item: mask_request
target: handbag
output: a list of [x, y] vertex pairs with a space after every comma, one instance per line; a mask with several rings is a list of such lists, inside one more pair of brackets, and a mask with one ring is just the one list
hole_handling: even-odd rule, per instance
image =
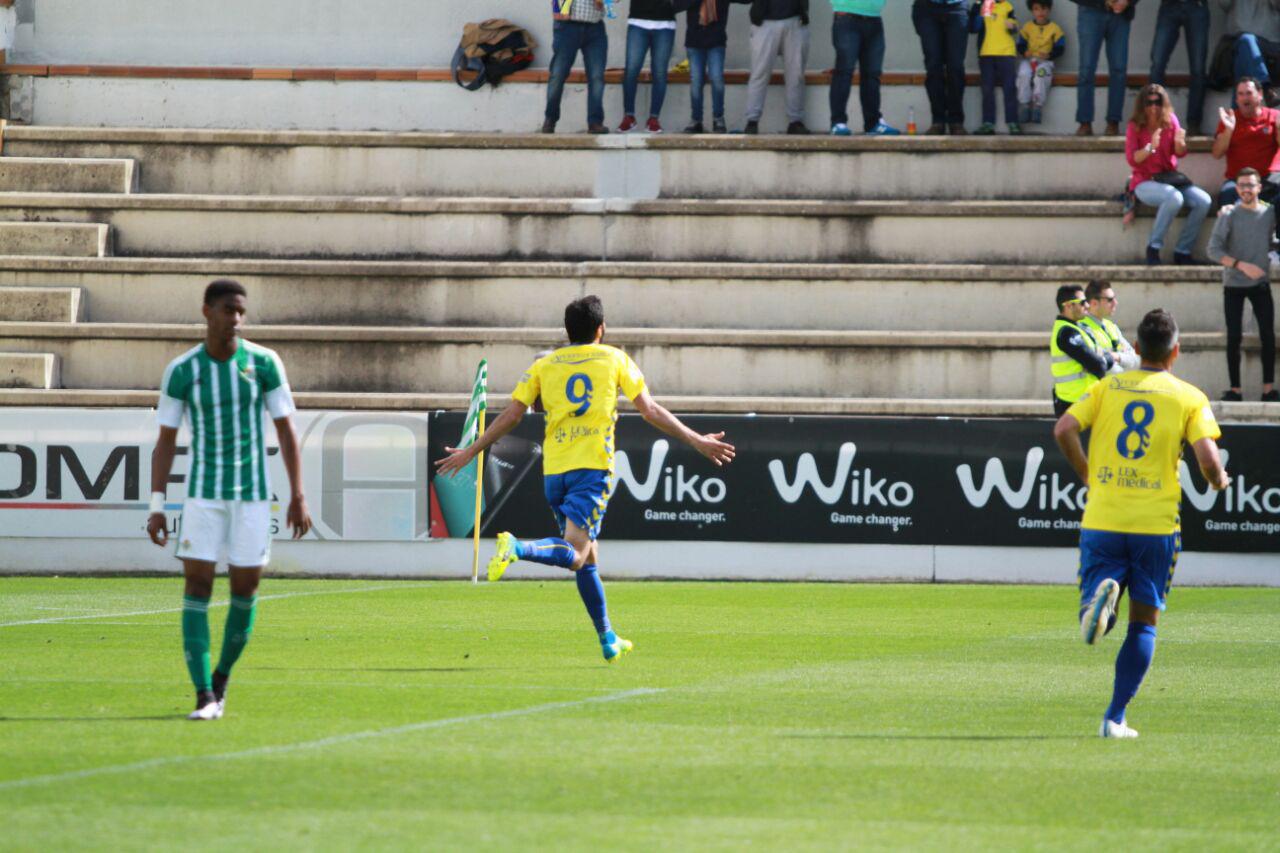
[[1178, 189], [1184, 189], [1193, 185], [1191, 179], [1179, 171], [1173, 170], [1166, 170], [1151, 176], [1151, 180], [1164, 184], [1166, 184]]

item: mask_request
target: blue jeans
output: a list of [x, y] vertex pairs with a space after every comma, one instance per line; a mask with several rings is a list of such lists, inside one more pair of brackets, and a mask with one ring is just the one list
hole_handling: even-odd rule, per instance
[[1206, 84], [1206, 68], [1210, 14], [1207, 4], [1195, 0], [1181, 0], [1181, 2], [1162, 4], [1159, 9], [1151, 55], [1150, 82], [1164, 85], [1166, 69], [1177, 43], [1180, 28], [1185, 35], [1190, 81], [1187, 122], [1192, 133], [1198, 132], [1203, 121], [1203, 106]]
[[1097, 65], [1105, 40], [1109, 79], [1106, 121], [1120, 123], [1124, 109], [1130, 24], [1123, 16], [1081, 5], [1078, 9], [1077, 25], [1079, 44], [1079, 62], [1077, 92], [1078, 102], [1076, 120], [1080, 123], [1093, 123], [1095, 110], [1094, 99]]
[[1174, 219], [1185, 204], [1189, 209], [1187, 220], [1180, 233], [1175, 249], [1179, 254], [1190, 254], [1194, 248], [1200, 229], [1210, 209], [1212, 202], [1208, 194], [1194, 185], [1179, 189], [1167, 184], [1148, 180], [1137, 185], [1134, 192], [1141, 203], [1156, 208], [1156, 219], [1147, 245], [1158, 250], [1164, 246], [1164, 238]]
[[604, 76], [608, 45], [607, 35], [603, 22], [589, 23], [570, 21], [555, 21], [553, 31], [553, 55], [550, 63], [545, 119], [553, 123], [560, 119], [560, 104], [565, 83], [578, 53], [582, 53], [588, 84], [588, 125], [599, 125], [604, 123], [603, 97], [604, 93]]
[[855, 68], [861, 70], [859, 89], [864, 131], [870, 131], [878, 124], [881, 116], [881, 77], [886, 46], [882, 18], [853, 14], [835, 14], [832, 26], [832, 40], [837, 55], [829, 92], [831, 124], [848, 123], [847, 107]]
[[996, 119], [995, 93], [997, 86], [1001, 87], [1005, 120], [1006, 124], [1013, 124], [1018, 122], [1016, 80], [1019, 59], [1015, 56], [984, 56], [979, 58], [979, 65], [981, 77], [982, 107], [982, 120], [984, 124], [994, 124]]
[[912, 8], [912, 21], [921, 43], [926, 73], [926, 90], [930, 103], [933, 124], [964, 124], [963, 96], [965, 85], [965, 55], [969, 39], [967, 10], [963, 4], [940, 6], [918, 1]]
[[1236, 39], [1233, 70], [1236, 81], [1242, 77], [1253, 77], [1266, 86], [1270, 84], [1270, 76], [1265, 59], [1266, 55], [1275, 55], [1280, 53], [1280, 46], [1250, 33], [1244, 33]]
[[725, 81], [724, 74], [726, 46], [708, 48], [686, 48], [690, 67], [690, 94], [691, 114], [693, 122], [702, 122], [704, 106], [703, 94], [704, 84], [709, 80], [711, 86], [713, 119], [724, 120]]
[[623, 81], [624, 115], [636, 116], [635, 106], [639, 75], [647, 52], [651, 54], [650, 68], [652, 79], [649, 115], [655, 117], [660, 114], [665, 97], [667, 86], [668, 67], [675, 39], [675, 29], [651, 30], [635, 26], [628, 26], [624, 76]]

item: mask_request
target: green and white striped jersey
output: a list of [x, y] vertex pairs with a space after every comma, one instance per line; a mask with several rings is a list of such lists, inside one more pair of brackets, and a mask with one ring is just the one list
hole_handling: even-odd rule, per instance
[[283, 367], [275, 351], [240, 339], [235, 355], [225, 363], [210, 358], [203, 342], [169, 363], [162, 380], [158, 414], [159, 425], [178, 429], [186, 412], [192, 429], [187, 496], [218, 500], [269, 500], [271, 495], [267, 470], [263, 415], [264, 405], [274, 420], [285, 417], [295, 410]]

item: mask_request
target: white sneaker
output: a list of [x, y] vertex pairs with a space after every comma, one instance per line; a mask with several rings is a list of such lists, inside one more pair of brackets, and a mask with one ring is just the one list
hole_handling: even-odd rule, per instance
[[1098, 584], [1093, 597], [1087, 606], [1081, 620], [1081, 628], [1082, 636], [1086, 644], [1094, 644], [1104, 635], [1111, 618], [1115, 611], [1120, 591], [1119, 583], [1113, 579], [1107, 578]]
[[1126, 739], [1139, 737], [1139, 733], [1123, 722], [1117, 723], [1104, 718], [1099, 731], [1099, 736], [1105, 738], [1121, 738]]
[[221, 718], [223, 711], [223, 704], [217, 700], [213, 700], [202, 705], [189, 714], [187, 719], [193, 721], [209, 721]]

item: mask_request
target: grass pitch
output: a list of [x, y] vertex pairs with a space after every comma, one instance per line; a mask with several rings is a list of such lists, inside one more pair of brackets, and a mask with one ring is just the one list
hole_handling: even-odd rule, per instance
[[[1128, 715], [1143, 737], [1126, 743], [1096, 739], [1123, 625], [1095, 649], [1077, 638], [1075, 591], [1065, 587], [609, 583], [614, 623], [637, 647], [620, 665], [606, 667], [571, 582], [495, 584], [266, 580], [253, 640], [232, 677], [227, 717], [215, 723], [186, 723], [191, 697], [181, 653], [178, 579], [0, 579], [0, 849], [293, 848], [611, 849], [1052, 848], [1276, 849], [1280, 837], [1280, 589], [1174, 589], [1153, 668]], [[216, 656], [228, 590], [220, 577], [211, 614]]]

